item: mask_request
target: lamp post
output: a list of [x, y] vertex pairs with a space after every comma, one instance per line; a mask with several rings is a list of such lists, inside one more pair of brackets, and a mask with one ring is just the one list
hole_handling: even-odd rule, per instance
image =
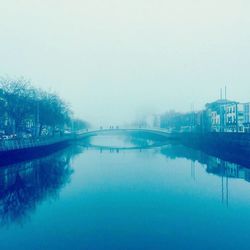
[[39, 101], [37, 101], [36, 110], [36, 137], [40, 136], [39, 135], [40, 121], [40, 105]]

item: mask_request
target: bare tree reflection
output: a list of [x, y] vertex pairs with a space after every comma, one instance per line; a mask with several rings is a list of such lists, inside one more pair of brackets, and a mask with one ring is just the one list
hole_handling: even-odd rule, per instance
[[57, 198], [61, 190], [66, 184], [70, 182], [70, 178], [73, 172], [71, 165], [72, 156], [76, 154], [78, 149], [74, 148], [70, 148], [65, 151], [59, 152], [48, 157], [27, 162], [13, 165], [6, 167], [0, 169], [0, 221], [2, 225], [8, 225], [13, 222], [22, 224], [36, 208], [38, 204], [44, 200]]

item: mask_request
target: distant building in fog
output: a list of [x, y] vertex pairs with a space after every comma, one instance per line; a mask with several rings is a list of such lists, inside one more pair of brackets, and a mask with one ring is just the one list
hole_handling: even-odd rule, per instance
[[159, 128], [160, 126], [160, 115], [148, 115], [147, 117], [146, 115], [145, 122], [147, 127], [152, 128]]
[[195, 112], [183, 113], [185, 114], [174, 112], [175, 111], [168, 112], [162, 115], [160, 124], [162, 128], [167, 128], [171, 131], [180, 132], [237, 132], [241, 133], [246, 132], [250, 132], [250, 103], [241, 103], [225, 99], [219, 99], [219, 100], [206, 104], [205, 109], [201, 111]]

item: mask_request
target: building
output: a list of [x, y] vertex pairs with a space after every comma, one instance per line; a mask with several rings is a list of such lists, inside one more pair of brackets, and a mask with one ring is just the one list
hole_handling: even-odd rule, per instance
[[244, 127], [244, 132], [248, 132], [249, 134], [250, 130], [250, 103], [244, 103], [244, 109], [243, 107], [244, 113], [244, 119], [243, 123]]
[[173, 111], [166, 112], [166, 113], [161, 115], [160, 124], [161, 128], [165, 128], [172, 132], [200, 132], [204, 133], [211, 132], [242, 133], [246, 132], [250, 133], [250, 103], [241, 103], [222, 98], [218, 100], [211, 103], [206, 104], [205, 109], [197, 112], [181, 113]]
[[208, 127], [207, 131], [216, 132], [245, 132], [249, 131], [250, 125], [250, 103], [246, 104], [241, 103], [224, 99], [221, 99], [206, 105], [206, 110]]
[[205, 130], [212, 132], [224, 132], [225, 130], [225, 106], [235, 102], [225, 99], [220, 99], [216, 101], [211, 103], [206, 104], [206, 113], [207, 125], [207, 129]]
[[231, 102], [233, 103], [226, 104], [224, 107], [225, 111], [225, 123], [224, 132], [244, 132], [244, 104], [235, 102]]
[[213, 132], [220, 132], [221, 130], [221, 116], [220, 112], [215, 111], [211, 111], [211, 127]]
[[152, 128], [159, 128], [160, 126], [160, 115], [154, 114], [150, 115], [147, 115], [145, 118], [145, 122], [147, 127]]

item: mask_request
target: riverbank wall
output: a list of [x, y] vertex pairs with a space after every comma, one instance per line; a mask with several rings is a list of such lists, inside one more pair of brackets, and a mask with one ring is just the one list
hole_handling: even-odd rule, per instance
[[226, 160], [230, 160], [234, 162], [241, 163], [249, 163], [250, 168], [250, 133], [215, 133], [175, 133], [171, 135], [171, 139], [186, 146], [201, 150], [211, 155], [219, 157]]
[[218, 149], [223, 149], [228, 150], [234, 152], [249, 152], [250, 154], [250, 134], [248, 133], [219, 133], [215, 132], [217, 133], [184, 133], [174, 134], [173, 137], [181, 141], [182, 143], [202, 147], [214, 147]]
[[2, 140], [0, 141], [0, 165], [2, 165], [1, 163], [5, 163], [25, 160], [26, 159], [40, 157], [51, 153], [61, 149], [68, 146], [73, 143], [78, 138], [74, 133], [70, 135], [56, 136], [50, 137], [28, 138], [24, 139]]

